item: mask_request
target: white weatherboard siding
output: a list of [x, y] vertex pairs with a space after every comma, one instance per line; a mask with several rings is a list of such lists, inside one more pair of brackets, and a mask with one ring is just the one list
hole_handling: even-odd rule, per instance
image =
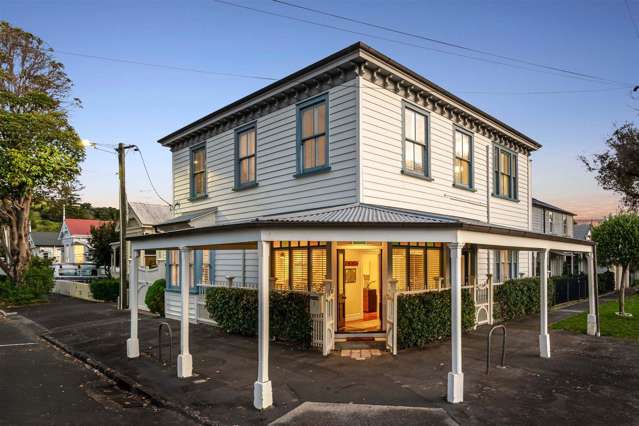
[[[492, 143], [482, 135], [475, 133], [473, 154], [474, 162], [474, 192], [453, 187], [453, 122], [436, 113], [430, 113], [430, 161], [432, 182], [402, 174], [402, 97], [360, 78], [361, 87], [360, 128], [361, 178], [362, 182], [360, 200], [366, 203], [411, 209], [484, 221], [487, 221], [487, 194], [492, 191], [492, 161], [486, 157], [486, 148], [490, 147], [490, 157], [492, 157]], [[491, 197], [490, 223], [528, 230], [528, 227], [528, 160], [527, 156], [520, 154], [518, 158], [519, 176], [519, 197], [521, 201], [517, 202]]]
[[533, 217], [532, 226], [533, 224], [532, 230], [535, 232], [543, 233], [544, 231], [544, 214], [543, 209], [535, 206], [533, 208], [533, 212], [532, 219]]
[[226, 276], [234, 276], [234, 283], [241, 286], [243, 284], [252, 285], [256, 285], [257, 281], [257, 250], [217, 250], [215, 256], [215, 283], [226, 283]]
[[296, 105], [291, 105], [257, 119], [257, 187], [240, 191], [233, 191], [234, 181], [234, 131], [230, 130], [207, 139], [207, 181], [208, 199], [190, 202], [189, 169], [190, 148], [184, 148], [173, 152], [174, 202], [179, 203], [177, 215], [204, 208], [217, 207], [217, 222], [249, 218], [267, 214], [333, 206], [355, 202], [357, 173], [356, 162], [357, 145], [356, 140], [357, 117], [356, 110], [356, 89], [352, 83], [330, 89], [329, 94], [329, 154], [331, 172], [297, 178], [292, 177], [296, 172]]

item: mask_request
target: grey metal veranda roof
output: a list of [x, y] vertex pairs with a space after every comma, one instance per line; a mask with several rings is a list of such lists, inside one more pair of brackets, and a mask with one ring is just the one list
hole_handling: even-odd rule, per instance
[[419, 224], [417, 223], [432, 224], [447, 224], [462, 223], [462, 219], [407, 210], [363, 204], [353, 204], [349, 205], [322, 209], [317, 209], [292, 213], [265, 216], [257, 219], [259, 221], [285, 223], [324, 223], [328, 224], [341, 223], [397, 224], [408, 223]]
[[[160, 239], [170, 236], [180, 236], [201, 233], [247, 229], [275, 227], [293, 227], [297, 226], [320, 227], [339, 227], [348, 228], [353, 227], [442, 228], [462, 229], [472, 231], [573, 243], [591, 246], [590, 242], [577, 240], [572, 238], [534, 232], [491, 224], [475, 220], [403, 209], [363, 204], [358, 203], [333, 207], [261, 216], [256, 218], [233, 221], [207, 226], [176, 230], [148, 235], [127, 237], [127, 240], [136, 241]], [[205, 214], [212, 213], [215, 209], [207, 209], [179, 216], [163, 224], [183, 223]]]

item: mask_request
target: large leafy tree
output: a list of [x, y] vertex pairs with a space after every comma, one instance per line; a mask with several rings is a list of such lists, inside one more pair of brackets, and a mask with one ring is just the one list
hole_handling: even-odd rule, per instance
[[115, 222], [108, 222], [101, 225], [100, 227], [91, 229], [91, 235], [89, 243], [91, 247], [91, 257], [92, 259], [98, 267], [103, 266], [108, 277], [111, 277], [111, 270], [110, 270], [112, 255], [112, 248], [110, 244], [119, 240], [119, 233], [116, 229]]
[[28, 241], [29, 213], [34, 199], [54, 199], [72, 192], [85, 154], [77, 134], [69, 122], [67, 112], [71, 83], [64, 70], [63, 65], [54, 59], [52, 50], [38, 37], [2, 21], [0, 27], [0, 224], [2, 230], [0, 252], [0, 267], [17, 286], [21, 284], [30, 259], [30, 253]]
[[[597, 226], [593, 228], [592, 234], [592, 238], [597, 244], [598, 263], [606, 266], [621, 265], [623, 278], [631, 265], [639, 260], [639, 216], [635, 213], [622, 213], [607, 219]], [[619, 289], [619, 311], [621, 315], [625, 315], [625, 289], [622, 282]]]
[[596, 179], [602, 188], [616, 192], [622, 196], [622, 200], [627, 208], [635, 210], [639, 209], [639, 129], [632, 123], [626, 122], [615, 130], [606, 142], [607, 150], [594, 156], [590, 159], [582, 156], [581, 159], [589, 171], [596, 173]]

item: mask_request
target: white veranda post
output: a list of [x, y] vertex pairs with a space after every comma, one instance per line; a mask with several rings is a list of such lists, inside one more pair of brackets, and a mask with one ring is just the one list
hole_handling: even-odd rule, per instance
[[462, 296], [461, 258], [463, 243], [449, 243], [450, 253], [451, 277], [451, 338], [452, 368], [448, 375], [448, 389], [447, 398], [448, 402], [453, 403], [463, 402], [463, 389], [464, 381], [462, 369], [462, 344], [461, 340], [462, 326], [462, 318], [461, 314]]
[[272, 386], [269, 376], [268, 366], [269, 360], [269, 295], [270, 291], [269, 286], [270, 242], [266, 241], [258, 241], [257, 245], [258, 253], [258, 358], [258, 371], [257, 380], [254, 385], [254, 406], [258, 409], [264, 409], [270, 407], [273, 401], [272, 394]]
[[545, 358], [550, 358], [550, 338], [548, 332], [548, 262], [549, 252], [547, 249], [540, 252], [540, 326], [539, 343], [540, 357]]
[[597, 296], [597, 290], [595, 287], [595, 277], [596, 271], [594, 263], [594, 257], [592, 253], [586, 253], [587, 261], [588, 273], [587, 271], [588, 279], [588, 291], [589, 307], [589, 311], [587, 319], [587, 331], [588, 335], [596, 335], [597, 331], [597, 324], [595, 300]]
[[177, 358], [177, 374], [179, 378], [187, 378], [192, 376], [192, 357], [189, 351], [189, 301], [190, 279], [190, 270], [189, 266], [190, 262], [191, 249], [187, 247], [180, 247], [180, 284], [181, 306], [181, 320], [180, 343], [180, 353]]
[[127, 341], [127, 358], [135, 358], [139, 357], [138, 319], [138, 275], [137, 262], [139, 254], [139, 250], [134, 250], [130, 262], [129, 275], [129, 306], [131, 318], [130, 325], [130, 337]]

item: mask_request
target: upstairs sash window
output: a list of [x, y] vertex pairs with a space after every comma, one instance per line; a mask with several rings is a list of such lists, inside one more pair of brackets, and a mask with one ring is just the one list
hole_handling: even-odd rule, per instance
[[517, 154], [500, 147], [496, 146], [494, 150], [494, 156], [493, 160], [494, 164], [494, 194], [500, 197], [513, 200], [517, 200], [518, 196], [517, 188], [518, 184]]
[[460, 130], [456, 129], [454, 133], [454, 185], [469, 188], [473, 187], [472, 177], [473, 147], [473, 140], [471, 135]]
[[404, 137], [404, 159], [403, 170], [407, 172], [421, 175], [428, 176], [430, 172], [428, 166], [428, 116], [410, 107], [404, 106], [404, 127], [403, 131]]
[[191, 198], [199, 198], [206, 195], [206, 150], [205, 146], [194, 148], [191, 152]]
[[240, 188], [254, 185], [256, 182], [256, 129], [255, 124], [241, 129], [236, 132], [236, 188]]
[[328, 167], [328, 135], [327, 131], [328, 125], [327, 102], [327, 96], [322, 96], [298, 107], [298, 168], [298, 172], [302, 174], [319, 170], [324, 169]]

